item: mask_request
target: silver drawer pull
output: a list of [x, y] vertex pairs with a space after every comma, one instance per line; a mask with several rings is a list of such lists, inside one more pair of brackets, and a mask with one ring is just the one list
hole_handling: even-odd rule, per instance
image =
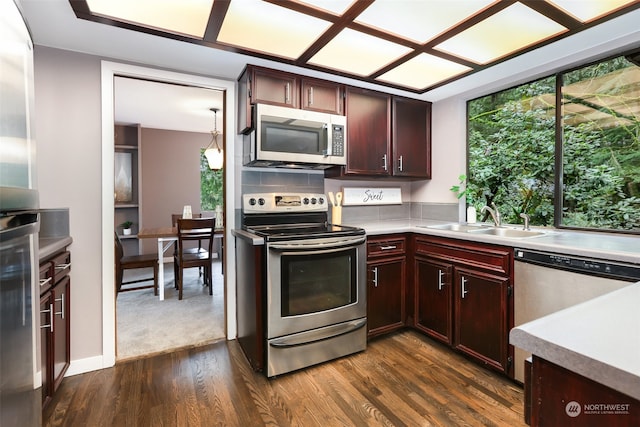
[[40, 313], [50, 313], [49, 320], [49, 324], [41, 325], [40, 328], [43, 329], [49, 328], [52, 333], [54, 329], [53, 314], [53, 304], [52, 302], [49, 306], [49, 310], [41, 310]]
[[63, 319], [65, 318], [65, 305], [64, 300], [65, 294], [61, 294], [60, 298], [55, 299], [55, 302], [61, 302], [61, 310], [58, 312], [53, 313], [56, 315], [60, 315], [62, 320]]
[[44, 279], [40, 279], [40, 286], [42, 287], [46, 285], [52, 281], [52, 277], [49, 277], [49, 278], [42, 280]]
[[461, 298], [462, 296], [463, 300], [468, 292], [466, 289], [467, 280], [463, 275], [461, 278]]
[[65, 264], [56, 265], [55, 268], [55, 269], [59, 270], [63, 270], [69, 268], [71, 264], [72, 263], [67, 263]]
[[393, 245], [388, 245], [386, 246], [380, 246], [380, 250], [390, 250], [397, 249], [397, 246]]

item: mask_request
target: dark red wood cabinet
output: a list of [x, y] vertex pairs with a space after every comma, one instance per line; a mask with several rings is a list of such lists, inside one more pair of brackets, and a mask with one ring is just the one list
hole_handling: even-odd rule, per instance
[[431, 104], [421, 101], [397, 97], [393, 97], [392, 108], [392, 160], [394, 176], [431, 179]]
[[238, 133], [243, 134], [249, 132], [253, 129], [253, 117], [252, 106], [259, 103], [310, 110], [340, 115], [344, 115], [344, 85], [324, 80], [311, 78], [268, 68], [248, 65], [238, 79]]
[[42, 388], [43, 407], [47, 405], [58, 388], [70, 364], [70, 286], [71, 282], [69, 274], [71, 266], [71, 257], [70, 252], [64, 250], [40, 262], [40, 321]]
[[511, 248], [429, 236], [414, 235], [414, 263], [415, 309], [416, 316], [414, 326], [425, 333], [488, 366], [507, 375], [513, 376], [513, 347], [508, 344], [508, 334], [513, 325], [512, 268], [513, 258]]
[[406, 254], [406, 237], [402, 235], [386, 235], [370, 237], [367, 242], [367, 316], [368, 336], [371, 337], [396, 330], [405, 325]]

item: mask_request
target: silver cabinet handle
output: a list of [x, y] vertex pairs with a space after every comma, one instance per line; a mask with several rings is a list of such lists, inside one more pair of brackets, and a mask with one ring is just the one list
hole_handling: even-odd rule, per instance
[[372, 283], [373, 281], [374, 287], [378, 288], [378, 267], [374, 267], [373, 269], [374, 277]]
[[461, 278], [461, 297], [463, 300], [468, 292], [466, 289], [467, 280], [463, 275]]
[[383, 161], [383, 168], [386, 172], [388, 170], [387, 163], [387, 154], [384, 154], [382, 159]]
[[54, 329], [53, 314], [54, 309], [53, 308], [53, 304], [52, 302], [49, 306], [49, 310], [42, 310], [39, 312], [44, 313], [50, 313], [49, 318], [49, 324], [41, 325], [40, 328], [43, 329], [49, 328], [52, 333]]
[[399, 171], [403, 171], [403, 157], [402, 154], [399, 158]]
[[61, 310], [58, 312], [53, 313], [56, 315], [60, 315], [62, 320], [63, 319], [65, 318], [65, 307], [64, 300], [65, 294], [63, 293], [60, 297], [60, 298], [55, 299], [55, 302], [61, 302]]
[[443, 280], [444, 276], [444, 272], [442, 270], [438, 270], [438, 290], [441, 291], [444, 285]]
[[63, 264], [57, 265], [56, 264], [55, 269], [59, 270], [63, 270], [69, 268], [71, 264], [72, 263], [66, 263], [68, 264]]
[[379, 246], [380, 250], [392, 250], [397, 248], [397, 246], [393, 245], [388, 245], [386, 246]]
[[287, 82], [285, 86], [285, 103], [289, 103], [290, 101], [290, 84]]
[[313, 87], [309, 87], [308, 93], [309, 93], [308, 107], [313, 105]]
[[40, 280], [40, 287], [42, 287], [46, 285], [50, 282], [52, 281], [52, 277], [49, 277], [49, 278], [42, 280]]

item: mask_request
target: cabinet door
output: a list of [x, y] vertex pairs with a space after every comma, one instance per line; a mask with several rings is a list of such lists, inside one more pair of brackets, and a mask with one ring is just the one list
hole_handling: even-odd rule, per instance
[[430, 104], [422, 101], [393, 97], [393, 150], [393, 175], [420, 178], [431, 178]]
[[237, 123], [238, 128], [237, 130], [238, 134], [243, 134], [248, 133], [253, 129], [252, 116], [252, 108], [250, 94], [251, 71], [248, 67], [241, 75], [238, 80]]
[[416, 313], [415, 326], [430, 336], [447, 344], [452, 345], [452, 304], [451, 291], [453, 267], [451, 265], [424, 258], [416, 258], [415, 262], [416, 304]]
[[454, 276], [454, 323], [455, 327], [454, 342], [454, 347], [503, 372], [508, 373], [508, 330], [507, 321], [508, 317], [509, 279], [504, 277], [496, 276], [466, 268], [456, 268]]
[[70, 326], [69, 318], [70, 312], [70, 279], [68, 275], [55, 285], [52, 291], [53, 297], [53, 326], [53, 392], [57, 389], [61, 382], [70, 362], [70, 342], [69, 338]]
[[347, 132], [347, 162], [345, 174], [379, 175], [386, 176], [391, 174], [392, 168], [390, 154], [391, 140], [390, 121], [390, 96], [385, 94], [363, 89], [348, 87], [346, 98]]
[[404, 303], [405, 271], [405, 256], [386, 260], [379, 260], [368, 265], [368, 273], [367, 318], [369, 337], [399, 328], [404, 325], [405, 309]]
[[251, 95], [251, 103], [264, 103], [283, 106], [287, 107], [298, 108], [299, 102], [299, 93], [298, 80], [296, 75], [271, 70], [261, 69], [259, 68], [254, 70]]
[[53, 296], [50, 290], [40, 296], [40, 329], [41, 351], [40, 355], [41, 359], [42, 391], [42, 402], [44, 407], [51, 398], [53, 391], [52, 387], [53, 381], [52, 377], [53, 345], [52, 336], [53, 338]]
[[334, 114], [343, 115], [344, 111], [343, 86], [335, 83], [325, 81], [306, 78], [301, 78], [301, 96], [302, 102], [301, 109], [310, 110]]

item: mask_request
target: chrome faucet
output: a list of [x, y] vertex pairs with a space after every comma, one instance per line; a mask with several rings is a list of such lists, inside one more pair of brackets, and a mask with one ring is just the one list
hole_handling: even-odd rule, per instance
[[492, 201], [492, 205], [493, 209], [490, 207], [485, 205], [481, 210], [481, 213], [485, 213], [487, 211], [489, 212], [494, 222], [496, 227], [501, 227], [501, 216], [495, 204]]
[[529, 221], [530, 223], [530, 217], [528, 214], [524, 213], [520, 213], [519, 215], [524, 221], [523, 230], [528, 231], [530, 230]]

